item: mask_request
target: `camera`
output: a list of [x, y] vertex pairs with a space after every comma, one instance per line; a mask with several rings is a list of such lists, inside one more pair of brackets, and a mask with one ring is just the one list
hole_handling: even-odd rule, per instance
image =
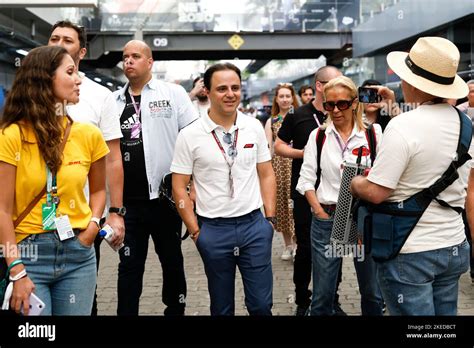
[[358, 89], [359, 101], [363, 103], [376, 103], [380, 102], [381, 98], [377, 93], [377, 89], [365, 87], [359, 87]]

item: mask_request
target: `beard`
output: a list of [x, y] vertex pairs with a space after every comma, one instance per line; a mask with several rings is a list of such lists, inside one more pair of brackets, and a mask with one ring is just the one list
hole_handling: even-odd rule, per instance
[[208, 96], [206, 95], [196, 95], [196, 98], [202, 103], [207, 102], [208, 100]]

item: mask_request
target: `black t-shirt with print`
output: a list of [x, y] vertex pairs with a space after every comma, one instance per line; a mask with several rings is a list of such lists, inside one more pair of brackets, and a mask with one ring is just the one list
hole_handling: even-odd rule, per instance
[[[312, 101], [296, 109], [293, 114], [287, 114], [278, 133], [278, 137], [283, 141], [287, 143], [292, 143], [292, 147], [295, 149], [303, 149], [306, 145], [311, 132], [319, 126], [315, 120], [316, 116], [321, 125], [323, 123], [326, 117], [324, 113], [316, 109]], [[300, 171], [303, 163], [303, 159], [292, 159], [291, 194], [293, 198], [300, 196], [296, 189]]]
[[[126, 99], [126, 104], [120, 119], [121, 128], [123, 136], [120, 140], [121, 150], [123, 162], [124, 178], [124, 183], [123, 198], [125, 207], [128, 201], [149, 200], [148, 180], [146, 174], [143, 140], [141, 128], [135, 130], [134, 125], [141, 121], [137, 115], [129, 93], [125, 93]], [[134, 96], [135, 106], [139, 110], [141, 96]], [[134, 131], [133, 135], [136, 138], [132, 138], [132, 130]]]

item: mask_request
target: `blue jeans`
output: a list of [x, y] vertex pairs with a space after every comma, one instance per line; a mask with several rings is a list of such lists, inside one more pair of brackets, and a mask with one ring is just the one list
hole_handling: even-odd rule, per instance
[[400, 254], [394, 259], [381, 263], [377, 263], [378, 277], [385, 302], [391, 315], [457, 315], [458, 284], [460, 276], [469, 269], [469, 245], [466, 240], [460, 244], [450, 247], [415, 253]]
[[94, 248], [85, 246], [80, 243], [76, 236], [70, 239], [61, 242], [56, 232], [48, 232], [39, 234], [31, 235], [19, 243], [21, 247], [28, 251], [30, 255], [21, 254], [28, 275], [35, 285], [34, 293], [45, 303], [45, 308], [41, 315], [90, 315], [93, 301], [94, 292], [96, 285], [96, 264]]
[[262, 215], [259, 209], [243, 216], [234, 218], [218, 218], [212, 219], [199, 217], [200, 231], [196, 244], [204, 263], [211, 303], [211, 315], [234, 315], [235, 309], [235, 275], [237, 265], [241, 274], [244, 287], [245, 299], [245, 304], [250, 315], [271, 315], [273, 278], [271, 262], [273, 227]]
[[[313, 280], [313, 293], [310, 313], [312, 316], [325, 315], [334, 315], [334, 298], [336, 290], [339, 270], [343, 259], [335, 253], [327, 252], [332, 250], [330, 240], [333, 223], [333, 218], [327, 219], [320, 219], [313, 216], [311, 230], [311, 236]], [[376, 270], [374, 262], [371, 257], [359, 254], [359, 258], [354, 256], [354, 264], [357, 275], [360, 293], [361, 293], [361, 303], [362, 315], [383, 315], [382, 311], [383, 303], [380, 290], [376, 278]]]

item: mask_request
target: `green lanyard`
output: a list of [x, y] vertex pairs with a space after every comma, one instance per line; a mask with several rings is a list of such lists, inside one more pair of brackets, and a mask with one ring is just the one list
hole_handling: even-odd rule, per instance
[[57, 194], [57, 177], [55, 173], [54, 176], [48, 167], [47, 169], [47, 200], [46, 202], [49, 207], [53, 205], [57, 207], [59, 204], [60, 200], [58, 195]]

